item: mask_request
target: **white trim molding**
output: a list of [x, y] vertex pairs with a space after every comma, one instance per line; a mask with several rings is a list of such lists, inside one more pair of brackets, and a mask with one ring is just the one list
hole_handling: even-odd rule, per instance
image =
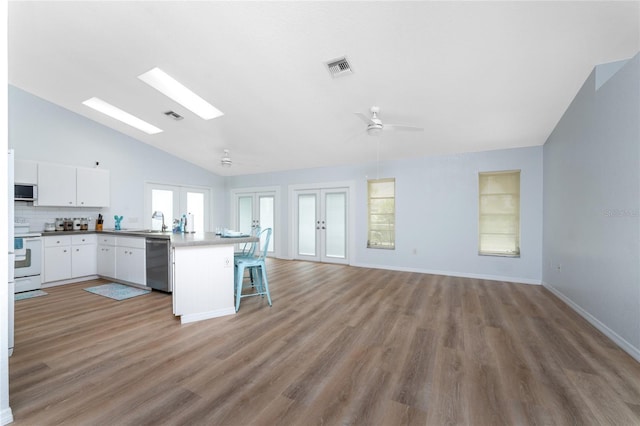
[[422, 273], [426, 274], [478, 279], [505, 282], [534, 285], [541, 285], [541, 281], [537, 280], [517, 277], [500, 276], [492, 275], [469, 273], [453, 271], [448, 271], [425, 269], [420, 268], [404, 267], [358, 263], [351, 266], [367, 268], [389, 270], [396, 271]]
[[557, 289], [544, 282], [541, 284], [548, 290], [560, 299], [592, 325], [604, 334], [637, 361], [640, 362], [640, 349], [635, 347], [625, 339], [612, 330], [599, 320], [569, 298]]

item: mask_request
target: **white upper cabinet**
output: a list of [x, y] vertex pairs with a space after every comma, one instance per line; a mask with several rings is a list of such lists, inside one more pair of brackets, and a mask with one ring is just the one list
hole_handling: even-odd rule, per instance
[[36, 161], [24, 160], [15, 160], [14, 173], [14, 180], [16, 184], [38, 184], [38, 164]]
[[76, 206], [76, 167], [56, 164], [44, 163], [38, 163], [38, 195], [37, 204], [40, 206]]
[[109, 170], [93, 168], [77, 168], [76, 172], [77, 192], [77, 206], [82, 207], [108, 207], [110, 204], [110, 175]]
[[110, 174], [108, 170], [91, 168], [80, 168], [64, 165], [45, 163], [38, 163], [38, 195], [37, 206], [58, 206], [99, 207], [108, 207], [110, 202]]

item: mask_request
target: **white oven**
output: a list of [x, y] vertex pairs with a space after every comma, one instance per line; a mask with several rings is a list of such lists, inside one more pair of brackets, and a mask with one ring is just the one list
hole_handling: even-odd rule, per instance
[[[17, 293], [41, 288], [42, 248], [42, 241], [41, 234], [35, 233], [24, 232], [24, 224], [16, 225], [15, 230], [14, 241], [15, 263], [14, 261], [15, 292]], [[28, 232], [28, 223], [25, 228]]]

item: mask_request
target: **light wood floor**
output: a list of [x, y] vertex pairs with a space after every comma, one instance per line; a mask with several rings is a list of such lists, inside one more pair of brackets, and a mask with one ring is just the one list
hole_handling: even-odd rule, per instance
[[120, 302], [82, 291], [96, 281], [47, 289], [47, 296], [16, 302], [16, 350], [10, 361], [10, 401], [16, 425], [78, 424], [83, 425], [253, 425], [341, 425], [462, 424], [485, 425], [640, 425], [640, 365], [542, 287], [478, 280], [290, 261], [270, 260], [268, 269], [274, 305], [271, 309], [261, 297], [243, 299], [238, 315], [183, 325], [172, 314], [170, 296], [156, 292]]

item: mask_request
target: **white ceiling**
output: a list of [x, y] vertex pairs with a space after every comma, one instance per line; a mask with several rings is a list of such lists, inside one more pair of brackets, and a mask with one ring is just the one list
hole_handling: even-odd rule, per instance
[[[385, 132], [379, 140], [381, 158], [391, 159], [542, 145], [595, 65], [628, 58], [640, 50], [640, 2], [403, 2], [363, 1], [281, 2], [112, 2], [108, 1], [56, 2], [11, 1], [9, 5], [9, 83], [22, 89], [223, 176], [374, 161], [378, 139], [366, 135], [364, 123], [352, 113], [378, 105], [384, 122], [422, 126], [425, 132]], [[145, 84], [136, 76], [158, 66], [225, 112], [224, 116], [206, 122]], [[165, 132], [150, 136], [84, 107], [81, 102], [95, 95], [159, 127]], [[346, 54], [355, 74], [332, 79], [324, 63]], [[220, 166], [223, 149], [229, 149], [235, 165], [227, 170]], [[162, 113], [172, 109], [186, 118], [175, 122]]]

